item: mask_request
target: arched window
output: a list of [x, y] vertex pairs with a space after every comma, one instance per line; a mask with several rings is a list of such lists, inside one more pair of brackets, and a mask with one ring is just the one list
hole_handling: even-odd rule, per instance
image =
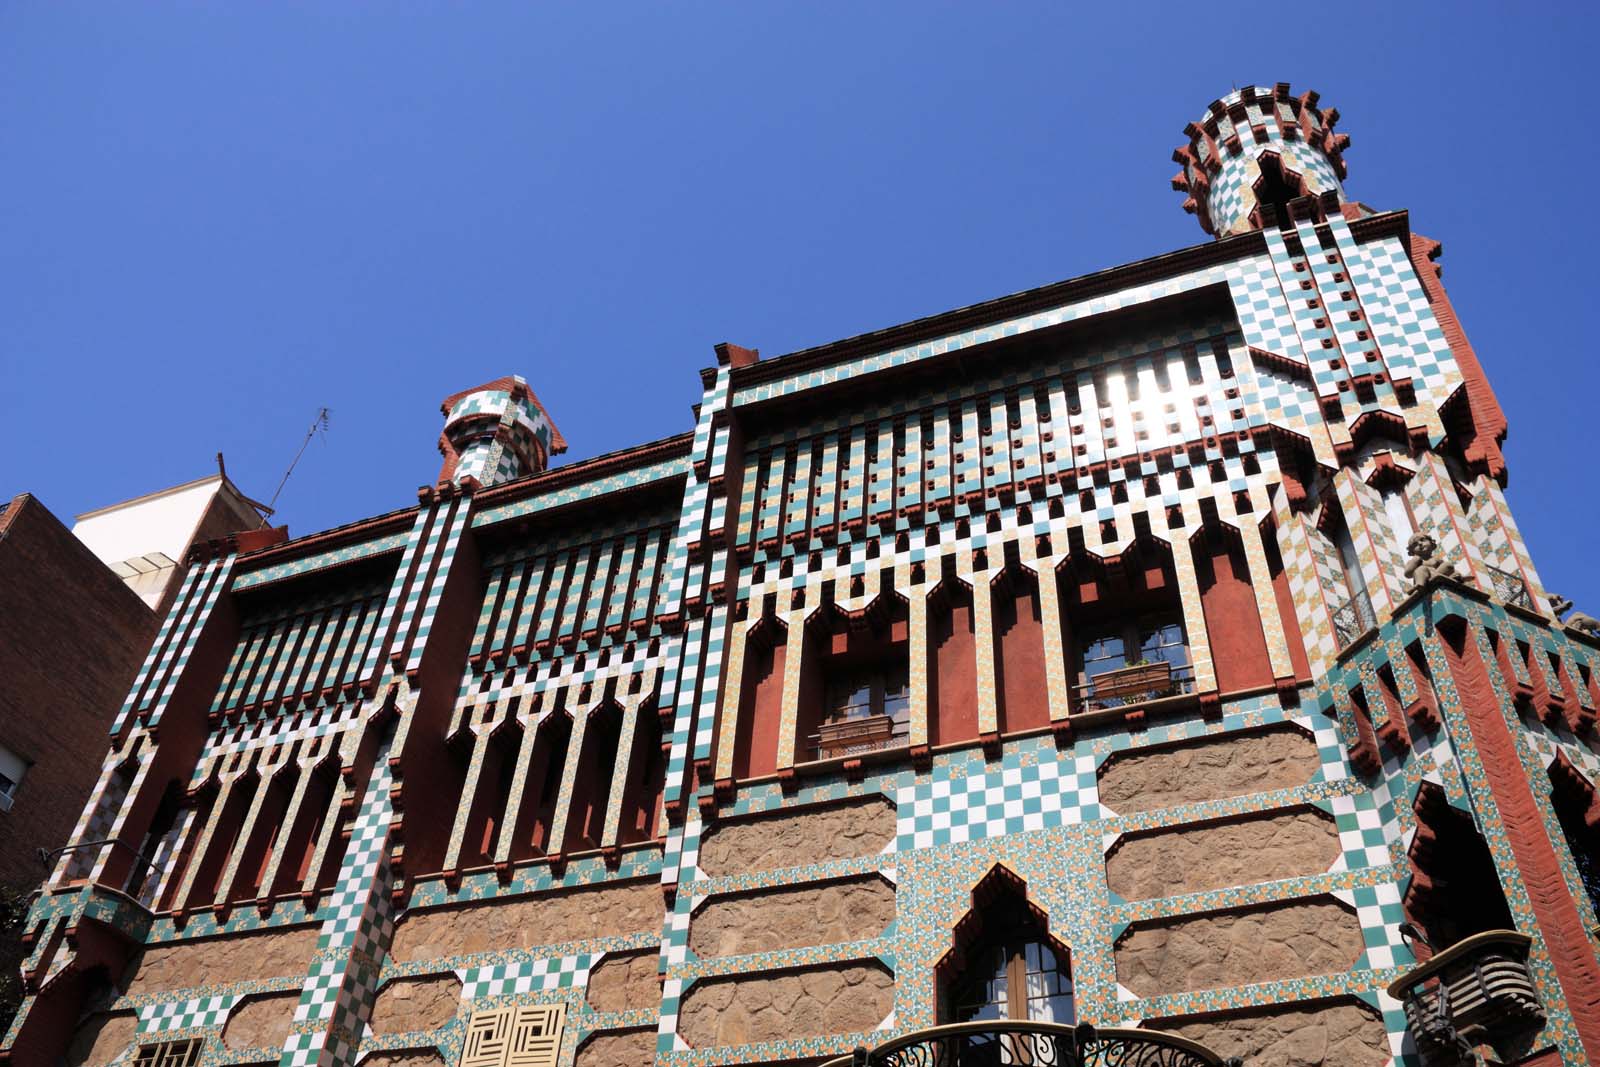
[[1075, 1022], [1074, 992], [1067, 949], [1049, 935], [1045, 914], [1027, 900], [1024, 884], [1006, 869], [998, 866], [973, 889], [973, 909], [957, 926], [958, 946], [940, 962], [943, 984], [940, 1006], [941, 1021], [949, 1023], [997, 1020], [1048, 1022], [1068, 1025]]

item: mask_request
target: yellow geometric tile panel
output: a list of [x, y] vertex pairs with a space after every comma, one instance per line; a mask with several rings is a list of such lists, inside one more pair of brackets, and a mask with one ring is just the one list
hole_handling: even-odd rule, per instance
[[565, 1013], [565, 1005], [526, 1005], [477, 1011], [469, 1018], [460, 1067], [555, 1067], [559, 1051]]

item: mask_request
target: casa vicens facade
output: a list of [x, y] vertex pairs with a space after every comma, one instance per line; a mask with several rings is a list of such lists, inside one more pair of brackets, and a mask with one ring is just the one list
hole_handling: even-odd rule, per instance
[[98, 787], [28, 920], [27, 1002], [3, 1042], [13, 1064], [637, 1065], [1060, 1062], [1332, 1064], [1498, 1062], [1578, 1065], [1600, 1055], [1600, 976], [1595, 929], [1600, 625], [1559, 599], [1536, 571], [1503, 495], [1505, 418], [1440, 284], [1436, 242], [1411, 231], [1409, 216], [1349, 200], [1337, 113], [1283, 85], [1234, 91], [1189, 125], [1175, 185], [1210, 236], [1205, 244], [778, 358], [719, 344], [690, 433], [552, 468], [567, 444], [526, 380], [510, 376], [446, 399], [442, 469], [411, 507], [296, 540], [256, 531], [199, 550], [115, 723]]

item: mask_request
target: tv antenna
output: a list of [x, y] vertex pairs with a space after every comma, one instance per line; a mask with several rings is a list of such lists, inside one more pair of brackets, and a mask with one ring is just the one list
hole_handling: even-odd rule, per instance
[[273, 508], [284, 486], [313, 438], [320, 432], [325, 439], [330, 423], [331, 410], [324, 405], [319, 410], [308, 430], [302, 443], [267, 505], [269, 509]]

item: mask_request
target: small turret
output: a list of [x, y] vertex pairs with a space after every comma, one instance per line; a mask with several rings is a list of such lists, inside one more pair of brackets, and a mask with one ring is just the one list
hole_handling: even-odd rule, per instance
[[1320, 218], [1329, 213], [1361, 213], [1359, 206], [1347, 204], [1342, 185], [1347, 170], [1342, 155], [1350, 137], [1333, 131], [1339, 117], [1336, 109], [1320, 109], [1315, 91], [1294, 98], [1286, 82], [1271, 88], [1248, 86], [1211, 103], [1204, 118], [1185, 127], [1190, 143], [1175, 150], [1173, 158], [1184, 167], [1171, 181], [1174, 189], [1188, 194], [1183, 207], [1198, 218], [1204, 231], [1220, 238], [1287, 223], [1297, 218]]
[[444, 462], [437, 480], [461, 483], [470, 478], [482, 485], [490, 485], [546, 470], [551, 456], [565, 452], [568, 445], [525, 380], [518, 376], [506, 376], [448, 397], [440, 407], [447, 421], [438, 443]]

